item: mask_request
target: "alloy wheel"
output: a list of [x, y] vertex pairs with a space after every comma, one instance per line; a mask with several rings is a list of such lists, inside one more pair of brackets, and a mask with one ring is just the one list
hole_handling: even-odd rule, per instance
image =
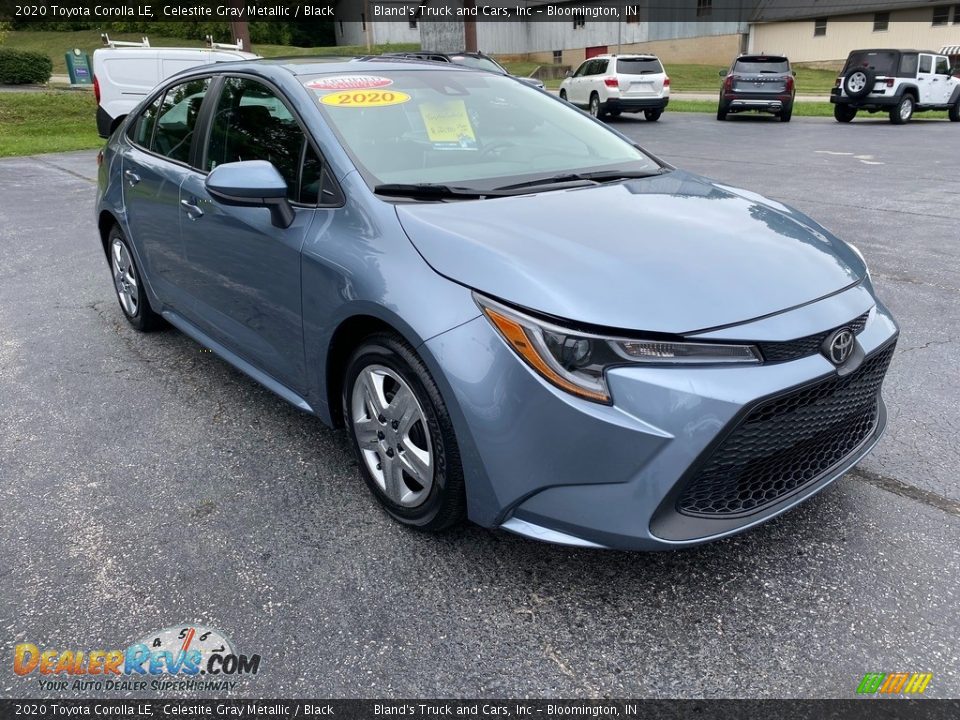
[[116, 291], [122, 307], [129, 317], [137, 316], [140, 304], [140, 296], [138, 279], [127, 248], [119, 238], [114, 238], [111, 247], [111, 263]]
[[396, 372], [382, 365], [369, 365], [363, 369], [354, 384], [351, 400], [352, 428], [364, 462], [375, 482], [391, 502], [404, 507], [416, 507], [426, 500], [432, 489], [435, 463], [433, 450], [424, 411], [409, 384]]

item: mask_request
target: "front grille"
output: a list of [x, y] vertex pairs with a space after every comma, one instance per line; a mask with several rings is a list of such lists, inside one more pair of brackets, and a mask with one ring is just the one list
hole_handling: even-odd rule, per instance
[[[785, 342], [762, 342], [757, 344], [765, 361], [770, 362], [779, 362], [793, 360], [815, 354], [820, 351], [821, 346], [830, 334], [836, 329]], [[864, 328], [869, 315], [869, 311], [846, 325], [852, 329], [855, 334], [859, 334]]]
[[857, 371], [845, 377], [835, 377], [764, 402], [754, 407], [710, 455], [707, 461], [683, 490], [677, 502], [677, 509], [681, 514], [711, 517], [755, 512], [819, 478], [855, 451], [875, 430], [879, 409], [879, 391], [894, 351], [894, 343], [865, 361]]

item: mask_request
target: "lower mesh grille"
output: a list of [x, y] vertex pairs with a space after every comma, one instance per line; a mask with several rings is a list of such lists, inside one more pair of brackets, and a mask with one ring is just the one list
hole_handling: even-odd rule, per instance
[[878, 419], [878, 394], [895, 348], [894, 343], [865, 361], [858, 370], [846, 377], [836, 377], [764, 402], [754, 408], [719, 445], [685, 488], [677, 501], [678, 513], [699, 516], [718, 516], [755, 512], [815, 480], [852, 453], [872, 434]]

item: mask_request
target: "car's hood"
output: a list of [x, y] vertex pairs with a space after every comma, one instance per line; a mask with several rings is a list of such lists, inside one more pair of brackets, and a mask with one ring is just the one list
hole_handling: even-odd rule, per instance
[[680, 171], [664, 175], [605, 185], [486, 200], [397, 205], [397, 212], [404, 229], [425, 260], [440, 274], [496, 298], [559, 318], [612, 328], [681, 334], [747, 321], [807, 303], [855, 284], [867, 271], [857, 253], [805, 216], [781, 204]]

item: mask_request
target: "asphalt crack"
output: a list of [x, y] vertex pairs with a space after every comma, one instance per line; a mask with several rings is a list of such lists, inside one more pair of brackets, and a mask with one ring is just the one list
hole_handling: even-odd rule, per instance
[[860, 481], [878, 488], [907, 498], [942, 511], [956, 517], [960, 517], [960, 502], [921, 488], [903, 482], [897, 479], [888, 477], [860, 468], [856, 468], [847, 474]]

